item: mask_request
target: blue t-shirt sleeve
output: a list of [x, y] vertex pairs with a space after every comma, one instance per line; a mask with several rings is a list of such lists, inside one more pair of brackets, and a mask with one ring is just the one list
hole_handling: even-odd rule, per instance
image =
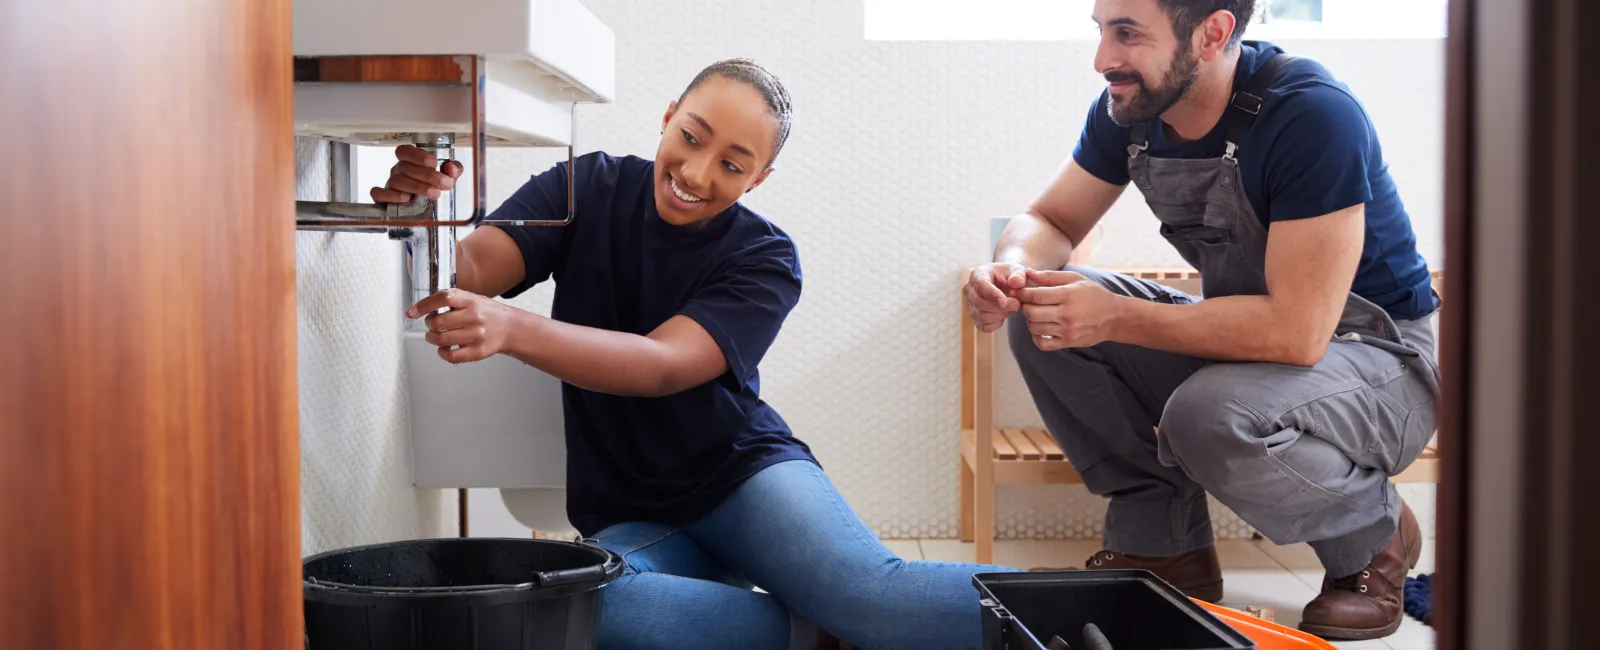
[[679, 312], [700, 324], [720, 346], [728, 365], [733, 390], [741, 390], [755, 373], [758, 365], [776, 338], [785, 319], [797, 303], [801, 292], [802, 276], [796, 250], [792, 242], [784, 238], [770, 237], [760, 241], [738, 260], [713, 275], [698, 288]]
[[1375, 133], [1362, 106], [1350, 95], [1334, 87], [1318, 85], [1301, 90], [1285, 98], [1282, 105], [1262, 113], [1262, 117], [1271, 116], [1273, 128], [1265, 168], [1264, 188], [1269, 222], [1317, 217], [1373, 200], [1369, 172], [1377, 146]]
[[[567, 214], [567, 164], [563, 162], [542, 173], [535, 175], [487, 217], [485, 223], [492, 225], [494, 220], [564, 220]], [[548, 279], [561, 263], [565, 254], [566, 230], [575, 224], [563, 226], [497, 226], [509, 234], [518, 246], [525, 266], [525, 279], [500, 295], [511, 298]], [[580, 164], [576, 183], [580, 188], [588, 186], [584, 172], [594, 166]]]
[[1118, 126], [1106, 112], [1107, 93], [1103, 92], [1091, 106], [1078, 142], [1073, 151], [1073, 157], [1078, 165], [1099, 179], [1114, 185], [1126, 185], [1129, 181], [1127, 146], [1129, 142], [1129, 130]]

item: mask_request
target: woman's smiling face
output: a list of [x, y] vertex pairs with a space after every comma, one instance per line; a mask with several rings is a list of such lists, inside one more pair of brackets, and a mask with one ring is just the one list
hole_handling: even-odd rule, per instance
[[780, 124], [761, 92], [749, 85], [720, 76], [711, 76], [669, 107], [664, 117], [662, 136], [655, 159], [655, 204], [662, 219], [676, 226], [690, 226], [708, 221], [725, 211], [745, 193], [759, 185], [770, 173]]

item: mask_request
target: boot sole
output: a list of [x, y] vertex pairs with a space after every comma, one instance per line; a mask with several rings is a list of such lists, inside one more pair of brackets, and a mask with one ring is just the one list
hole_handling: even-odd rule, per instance
[[1299, 627], [1300, 630], [1326, 640], [1368, 640], [1386, 637], [1395, 633], [1402, 624], [1404, 617], [1404, 613], [1389, 624], [1380, 628], [1366, 629], [1358, 629], [1327, 626], [1306, 623], [1302, 622]]

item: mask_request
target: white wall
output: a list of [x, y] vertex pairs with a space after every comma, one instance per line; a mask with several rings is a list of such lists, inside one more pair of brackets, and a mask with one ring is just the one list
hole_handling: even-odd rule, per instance
[[[1091, 68], [1092, 42], [866, 42], [859, 0], [817, 0], [806, 2], [588, 0], [588, 6], [618, 34], [618, 102], [579, 109], [579, 153], [597, 150], [653, 156], [662, 112], [701, 67], [724, 57], [754, 57], [781, 77], [794, 96], [795, 129], [771, 179], [745, 202], [795, 235], [806, 277], [804, 297], [763, 366], [765, 395], [816, 451], [847, 499], [879, 534], [889, 537], [954, 537], [957, 518], [958, 269], [988, 257], [988, 217], [1021, 210], [1069, 154], [1090, 103], [1104, 87]], [[1347, 81], [1371, 111], [1430, 262], [1441, 265], [1443, 43], [1439, 40], [1345, 41], [1282, 43], [1293, 52], [1319, 58]], [[997, 518], [1002, 536], [1095, 536], [1104, 507], [1079, 487], [1002, 487]], [[1182, 264], [1161, 238], [1136, 192], [1130, 192], [1113, 208], [1097, 263], [1115, 265]], [[564, 157], [564, 152], [494, 149], [489, 163], [491, 204], [498, 204], [526, 179]], [[402, 520], [382, 533], [429, 529], [447, 509], [435, 495], [382, 496], [369, 492], [351, 496], [350, 503], [383, 503]], [[1038, 419], [1006, 354], [997, 373], [1002, 424], [1033, 425]], [[473, 493], [474, 533], [526, 533], [497, 508], [498, 494]], [[368, 342], [390, 345], [392, 322], [385, 301], [363, 326], [385, 332]], [[1404, 491], [1431, 530], [1432, 488], [1407, 486]], [[399, 487], [389, 462], [368, 461], [374, 478], [362, 484]], [[541, 287], [515, 302], [536, 311], [547, 311], [550, 287]], [[1219, 535], [1247, 536], [1242, 522], [1218, 508]], [[363, 387], [377, 403], [374, 413], [389, 414], [388, 392]], [[386, 268], [375, 250], [360, 273], [374, 278]], [[376, 369], [391, 370], [386, 351], [367, 350]]]
[[[751, 56], [779, 74], [793, 95], [796, 124], [774, 176], [745, 201], [796, 236], [806, 277], [805, 295], [763, 367], [766, 395], [814, 448], [849, 501], [880, 534], [891, 537], [956, 535], [956, 444], [958, 379], [957, 269], [988, 256], [987, 218], [1023, 208], [1070, 152], [1089, 105], [1104, 86], [1092, 69], [1093, 42], [866, 42], [859, 0], [788, 3], [711, 0], [686, 3], [590, 0], [588, 6], [618, 34], [618, 102], [579, 110], [579, 149], [653, 155], [662, 112], [701, 67], [719, 58]], [[1443, 42], [1438, 40], [1283, 42], [1291, 51], [1320, 59], [1349, 84], [1371, 113], [1417, 229], [1423, 253], [1436, 267], [1442, 265]], [[1091, 536], [1097, 533], [1103, 506], [1079, 487], [1002, 487], [998, 522], [1004, 536]], [[1096, 262], [1113, 265], [1182, 264], [1156, 232], [1155, 223], [1136, 192], [1128, 192], [1107, 218], [1107, 241]], [[557, 159], [551, 152], [495, 151], [490, 186], [498, 197]], [[998, 375], [1001, 421], [1024, 426], [1038, 421], [1019, 378], [1003, 354]], [[1432, 488], [1407, 485], [1404, 491], [1424, 519], [1431, 520]], [[1218, 509], [1219, 535], [1246, 536], [1247, 527]]]
[[[457, 509], [454, 492], [415, 489], [410, 484], [408, 411], [405, 402], [405, 374], [400, 352], [403, 306], [402, 302], [399, 246], [382, 235], [299, 232], [296, 236], [297, 310], [301, 456], [302, 547], [305, 554], [362, 544], [455, 534]], [[296, 143], [297, 200], [329, 200], [331, 196], [328, 144], [299, 138]]]

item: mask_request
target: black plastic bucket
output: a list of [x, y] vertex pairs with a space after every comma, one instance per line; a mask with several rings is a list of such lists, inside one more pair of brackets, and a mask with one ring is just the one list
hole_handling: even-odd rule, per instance
[[[1051, 639], [1058, 636], [1076, 650], [1102, 648], [1113, 650], [1255, 650], [1256, 644], [1151, 572], [1143, 570], [1080, 570], [1074, 571], [975, 574], [973, 580], [981, 599], [984, 650], [1046, 650]], [[1104, 646], [1085, 639], [1085, 627], [1092, 623], [1103, 638]]]
[[533, 539], [449, 538], [388, 543], [342, 549], [310, 556], [303, 561], [303, 587], [307, 650], [592, 650], [596, 648], [600, 590], [620, 576], [624, 564], [617, 554], [590, 544]]

